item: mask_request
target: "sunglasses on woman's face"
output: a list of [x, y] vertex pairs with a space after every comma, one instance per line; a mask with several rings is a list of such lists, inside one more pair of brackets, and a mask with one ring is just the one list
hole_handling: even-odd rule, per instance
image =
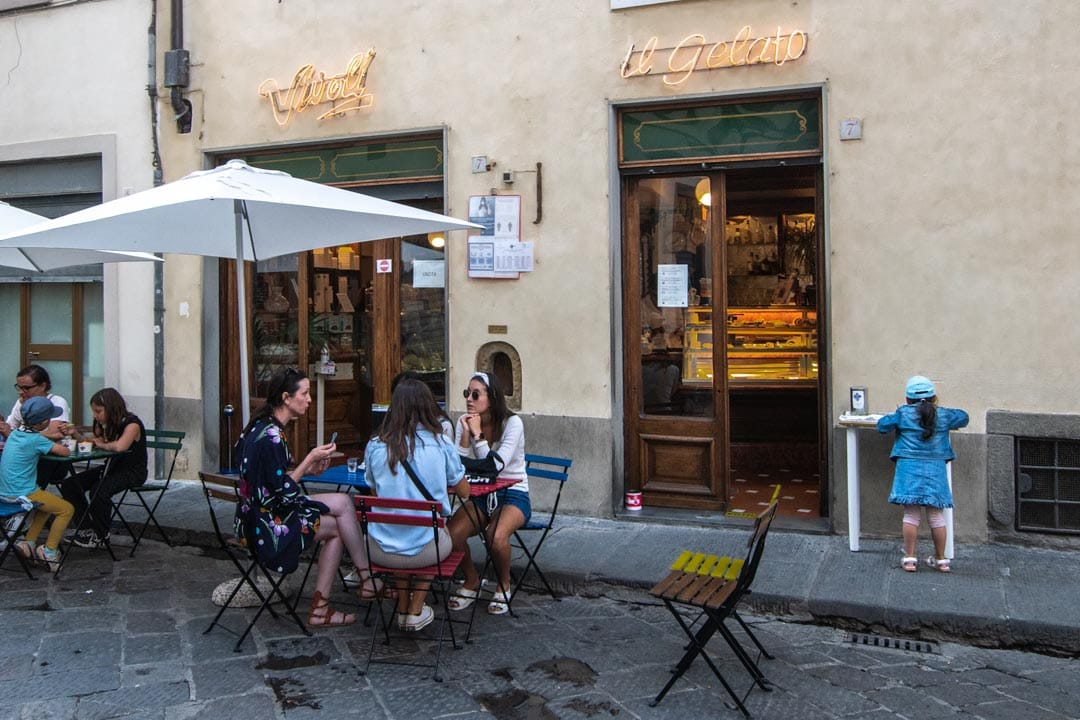
[[463, 392], [463, 396], [467, 401], [470, 397], [474, 402], [478, 400], [481, 396], [481, 391], [477, 389], [465, 389]]

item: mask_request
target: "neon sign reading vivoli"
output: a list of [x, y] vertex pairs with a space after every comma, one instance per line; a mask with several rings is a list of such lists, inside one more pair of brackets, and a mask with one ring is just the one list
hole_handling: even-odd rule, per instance
[[620, 73], [623, 78], [641, 77], [653, 74], [657, 53], [666, 54], [666, 66], [660, 69], [664, 83], [672, 86], [683, 84], [696, 70], [710, 70], [770, 63], [779, 66], [802, 57], [807, 49], [808, 34], [796, 29], [786, 33], [778, 25], [775, 35], [752, 37], [751, 26], [742, 26], [732, 41], [721, 41], [710, 44], [702, 34], [690, 34], [672, 48], [657, 48], [658, 38], [652, 36], [640, 50], [631, 45], [620, 67]]
[[327, 78], [323, 72], [316, 70], [313, 64], [304, 65], [297, 70], [288, 88], [281, 90], [274, 79], [263, 80], [258, 89], [260, 96], [267, 98], [271, 104], [275, 120], [283, 128], [291, 121], [294, 113], [302, 113], [308, 109], [327, 103], [333, 103], [332, 107], [318, 117], [319, 121], [374, 105], [374, 96], [366, 89], [366, 76], [376, 53], [373, 47], [367, 52], [354, 55], [344, 73]]

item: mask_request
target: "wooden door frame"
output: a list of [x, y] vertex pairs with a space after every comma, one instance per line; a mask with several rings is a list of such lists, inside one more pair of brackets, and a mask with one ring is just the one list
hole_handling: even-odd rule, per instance
[[82, 424], [83, 382], [83, 305], [83, 293], [86, 282], [55, 283], [70, 287], [72, 312], [71, 319], [71, 344], [36, 344], [31, 342], [30, 316], [31, 294], [33, 283], [20, 283], [20, 355], [22, 362], [20, 368], [45, 361], [71, 362], [71, 396], [69, 400], [70, 419], [73, 424]]
[[[648, 496], [650, 488], [645, 484], [646, 440], [656, 443], [679, 442], [688, 445], [711, 443], [707, 455], [711, 468], [708, 496], [683, 491], [676, 502], [674, 492], [666, 498], [654, 496], [646, 498], [646, 504], [722, 511], [727, 505], [728, 457], [726, 353], [713, 352], [713, 414], [712, 418], [670, 417], [665, 434], [648, 433], [641, 427], [649, 422], [638, 409], [642, 407], [642, 371], [639, 339], [641, 334], [641, 268], [639, 205], [634, 189], [641, 180], [661, 177], [656, 175], [643, 176], [634, 174], [621, 178], [622, 225], [625, 242], [621, 255], [623, 284], [622, 288], [624, 405], [625, 448], [624, 453], [625, 487], [627, 491], [643, 492]], [[663, 177], [708, 176], [717, 189], [712, 192], [709, 222], [710, 252], [710, 270], [713, 278], [725, 278], [726, 259], [724, 251], [722, 216], [726, 214], [723, 171], [695, 172], [691, 169], [676, 169]], [[726, 306], [726, 284], [714, 284], [714, 309], [712, 315], [713, 337], [725, 337], [717, 329]], [[710, 435], [701, 435], [700, 428], [703, 423], [710, 423], [714, 429]], [[654, 492], [664, 492], [667, 488], [661, 482], [649, 484]]]
[[[391, 238], [364, 243], [372, 247], [374, 258], [392, 258], [393, 272], [373, 275], [373, 316], [372, 331], [378, 347], [372, 358], [372, 384], [376, 402], [389, 402], [389, 384], [400, 369], [400, 277], [401, 239]], [[219, 344], [219, 378], [221, 403], [241, 407], [239, 345], [228, 339], [238, 337], [238, 325], [235, 260], [221, 259], [219, 263], [219, 305], [222, 309], [220, 328], [222, 340]], [[308, 350], [310, 313], [307, 303], [301, 301], [297, 313], [297, 367], [305, 373], [313, 360]], [[293, 457], [302, 457], [315, 439], [308, 422], [299, 421], [290, 429], [288, 440]], [[301, 299], [309, 296], [311, 279], [308, 270], [310, 252], [297, 253], [297, 289]], [[248, 319], [253, 317], [253, 295], [255, 284], [255, 265], [245, 262], [246, 308]], [[224, 422], [219, 424], [219, 447], [226, 451], [230, 439], [235, 440], [238, 432], [230, 434]], [[252, 395], [250, 413], [254, 414], [265, 403], [265, 398]], [[255, 363], [249, 363], [248, 386], [253, 387]], [[254, 358], [251, 340], [248, 336], [248, 358]], [[312, 412], [317, 411], [313, 396]]]

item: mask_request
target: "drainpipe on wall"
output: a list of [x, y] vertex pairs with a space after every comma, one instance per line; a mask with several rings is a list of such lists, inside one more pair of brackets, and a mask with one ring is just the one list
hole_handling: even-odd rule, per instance
[[183, 134], [190, 133], [192, 125], [192, 104], [183, 97], [182, 91], [189, 86], [190, 72], [190, 61], [189, 52], [183, 48], [183, 0], [171, 0], [171, 49], [165, 54], [164, 85], [170, 89], [170, 103], [173, 109], [178, 133]]
[[[163, 293], [163, 263], [154, 263], [154, 360], [155, 364], [154, 385], [154, 427], [159, 429], [163, 426], [164, 408], [164, 343], [163, 326], [164, 316]], [[163, 173], [158, 134], [158, 98], [156, 72], [156, 0], [151, 0], [152, 10], [150, 24], [148, 30], [148, 66], [147, 91], [150, 103], [153, 180], [153, 187], [163, 185]], [[155, 450], [155, 477], [163, 480], [164, 450]]]

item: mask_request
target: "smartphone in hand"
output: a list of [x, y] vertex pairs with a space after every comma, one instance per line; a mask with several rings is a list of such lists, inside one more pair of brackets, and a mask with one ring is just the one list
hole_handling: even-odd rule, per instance
[[338, 434], [338, 432], [336, 431], [332, 433], [332, 434], [329, 441], [329, 444], [335, 444]]

